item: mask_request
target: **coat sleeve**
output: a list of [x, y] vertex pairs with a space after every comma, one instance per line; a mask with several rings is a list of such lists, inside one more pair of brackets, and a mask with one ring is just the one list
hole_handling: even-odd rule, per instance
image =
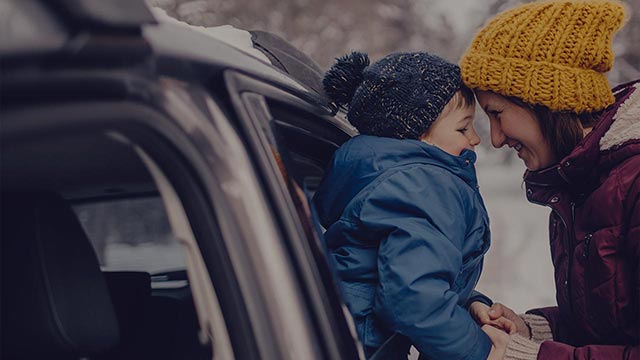
[[562, 343], [554, 341], [547, 341], [542, 343], [538, 355], [538, 360], [581, 360], [604, 359], [611, 359], [634, 360], [640, 358], [640, 346], [591, 345], [580, 347], [575, 347]]
[[533, 309], [526, 312], [528, 314], [532, 314], [541, 316], [545, 318], [548, 322], [554, 339], [561, 341], [565, 338], [566, 331], [566, 327], [563, 323], [562, 324], [558, 306], [549, 307]]
[[464, 307], [467, 309], [474, 303], [472, 302], [480, 302], [490, 307], [493, 305], [493, 301], [487, 296], [480, 292], [474, 289], [466, 302]]
[[[600, 345], [589, 345], [581, 347], [575, 347], [555, 341], [546, 341], [541, 345], [538, 357], [541, 360], [556, 359], [561, 360], [565, 359], [570, 360], [605, 359], [620, 359], [629, 360], [640, 359], [640, 345], [630, 346]], [[636, 259], [634, 271], [635, 275], [635, 293], [634, 295], [636, 306], [640, 306], [640, 262], [636, 260], [640, 258], [640, 178], [637, 178], [628, 196], [629, 204], [627, 207], [627, 212], [630, 216], [625, 243], [630, 253]], [[561, 333], [563, 329], [559, 321], [559, 313], [556, 308], [546, 308], [528, 311], [543, 316], [549, 321], [555, 339], [557, 338], [555, 333]]]
[[467, 311], [458, 305], [459, 297], [452, 287], [462, 265], [462, 247], [466, 234], [465, 204], [459, 188], [454, 185], [450, 175], [446, 176], [442, 169], [430, 170], [419, 168], [397, 172], [383, 181], [364, 199], [359, 218], [366, 227], [382, 234], [383, 239], [379, 245], [378, 272], [380, 285], [376, 291], [374, 310], [377, 316], [394, 331], [409, 337], [420, 353], [434, 359], [487, 359], [491, 346], [490, 339], [472, 319]]

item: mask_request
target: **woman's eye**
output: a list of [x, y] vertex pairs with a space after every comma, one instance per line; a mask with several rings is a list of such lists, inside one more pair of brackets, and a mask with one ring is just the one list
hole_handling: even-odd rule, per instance
[[456, 130], [460, 132], [462, 133], [466, 133], [464, 132], [468, 131], [468, 128], [463, 128], [461, 129]]

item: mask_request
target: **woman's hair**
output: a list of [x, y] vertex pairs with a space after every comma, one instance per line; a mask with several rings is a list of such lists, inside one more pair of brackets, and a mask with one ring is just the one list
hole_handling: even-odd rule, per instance
[[544, 105], [533, 105], [523, 102], [520, 98], [508, 97], [508, 99], [520, 106], [528, 108], [533, 111], [540, 126], [543, 137], [547, 140], [556, 159], [560, 160], [569, 154], [578, 144], [584, 137], [584, 128], [589, 128], [595, 125], [600, 116], [602, 111], [590, 113], [578, 113], [564, 111], [560, 112], [553, 111]]

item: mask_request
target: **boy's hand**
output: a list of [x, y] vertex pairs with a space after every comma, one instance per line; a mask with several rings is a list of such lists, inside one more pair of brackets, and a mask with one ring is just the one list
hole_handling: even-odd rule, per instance
[[492, 343], [492, 346], [487, 360], [499, 360], [503, 359], [506, 353], [506, 349], [509, 342], [511, 338], [511, 336], [504, 332], [497, 329], [489, 325], [485, 325], [480, 328], [488, 335]]
[[[490, 307], [483, 303], [479, 302], [473, 302], [469, 309], [470, 314], [479, 325], [490, 325], [509, 334], [515, 334], [518, 330], [516, 323], [505, 316], [500, 315], [496, 316], [498, 310], [502, 315], [503, 309], [499, 308]], [[516, 314], [515, 316], [522, 321]], [[494, 309], [494, 313], [490, 312]], [[526, 325], [523, 326], [527, 329]]]
[[487, 314], [491, 320], [502, 318], [506, 318], [515, 324], [516, 332], [528, 339], [532, 336], [529, 328], [521, 317], [515, 313], [512, 309], [502, 304], [498, 303], [494, 303], [489, 310]]
[[478, 301], [476, 301], [471, 304], [469, 308], [469, 312], [473, 319], [480, 325], [488, 324], [491, 320], [488, 313], [491, 308], [487, 305]]

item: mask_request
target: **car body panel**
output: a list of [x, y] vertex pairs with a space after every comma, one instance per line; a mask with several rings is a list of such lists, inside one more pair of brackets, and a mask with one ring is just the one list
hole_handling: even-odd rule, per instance
[[[310, 168], [321, 170], [335, 149], [356, 133], [324, 96], [282, 71], [220, 41], [172, 24], [156, 24], [144, 16], [117, 23], [111, 7], [104, 20], [91, 15], [101, 4], [90, 1], [56, 1], [54, 6], [86, 6], [83, 16], [62, 11], [48, 14], [63, 29], [54, 41], [30, 42], [24, 49], [12, 45], [16, 38], [0, 41], [3, 95], [0, 99], [3, 153], [13, 157], [2, 165], [7, 188], [48, 188], [60, 192], [70, 201], [89, 201], [145, 195], [155, 191], [149, 176], [136, 172], [141, 164], [99, 139], [93, 145], [105, 145], [100, 149], [75, 140], [57, 147], [70, 155], [52, 162], [46, 159], [19, 170], [19, 160], [30, 157], [29, 148], [49, 150], [48, 140], [78, 139], [84, 134], [120, 133], [145, 150], [165, 173], [180, 195], [210, 275], [219, 300], [236, 358], [274, 359], [299, 358], [360, 358], [362, 354], [317, 237], [310, 237], [308, 230], [313, 218], [301, 219], [284, 177], [273, 157], [261, 126], [265, 120], [282, 129], [287, 139], [297, 139], [290, 145], [308, 153]], [[131, 173], [109, 173], [109, 167], [131, 169]], [[103, 159], [83, 166], [83, 154], [94, 160]], [[315, 149], [303, 149], [307, 138]], [[75, 144], [86, 150], [74, 154]], [[116, 164], [108, 161], [115, 156], [122, 160]], [[44, 13], [33, 16], [29, 21], [40, 19]], [[284, 118], [275, 111], [284, 111]]]

